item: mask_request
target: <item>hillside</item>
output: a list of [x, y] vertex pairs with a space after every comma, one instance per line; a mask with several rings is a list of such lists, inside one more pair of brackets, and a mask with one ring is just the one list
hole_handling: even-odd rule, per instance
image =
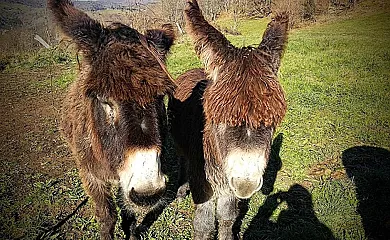
[[74, 1], [74, 5], [79, 8], [85, 10], [90, 11], [94, 11], [108, 9], [126, 9], [130, 8], [136, 4], [140, 4], [143, 5], [152, 2], [152, 0], [141, 0], [135, 1], [121, 0], [117, 0], [101, 1], [98, 0], [94, 1]]
[[[8, 30], [24, 26], [28, 26], [30, 23], [34, 23], [37, 19], [37, 16], [46, 17], [46, 1], [44, 0], [32, 1], [34, 0], [5, 0], [0, 3], [0, 30]], [[74, 5], [79, 8], [88, 11], [95, 11], [109, 9], [128, 9], [135, 5], [144, 5], [153, 2], [153, 0], [139, 0], [135, 1], [119, 0], [111, 0], [109, 1], [73, 1]], [[40, 25], [43, 27], [45, 25]]]
[[2, 0], [2, 3], [6, 3], [19, 4], [35, 8], [42, 8], [46, 6], [46, 1], [44, 0]]
[[1, 11], [0, 20], [0, 31], [5, 30], [9, 30], [22, 27], [27, 27], [32, 25], [30, 24], [36, 24], [39, 20], [40, 16], [45, 16], [45, 5], [42, 5], [37, 2], [31, 2], [31, 4], [28, 2], [23, 2], [23, 4], [12, 2], [13, 3], [5, 2], [0, 2], [0, 13]]

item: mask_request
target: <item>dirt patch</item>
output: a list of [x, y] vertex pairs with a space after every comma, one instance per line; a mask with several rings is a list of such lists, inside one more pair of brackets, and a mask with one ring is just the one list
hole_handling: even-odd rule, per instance
[[18, 171], [19, 178], [24, 174], [34, 173], [39, 172], [54, 177], [59, 174], [63, 173], [64, 167], [70, 168], [74, 165], [70, 160], [69, 152], [60, 137], [57, 126], [58, 124], [60, 104], [64, 91], [50, 85], [50, 78], [58, 77], [62, 73], [61, 69], [54, 70], [40, 69], [39, 70], [27, 71], [18, 70], [12, 73], [3, 72], [0, 76], [1, 100], [3, 106], [0, 110], [1, 119], [2, 123], [0, 127], [1, 133], [1, 157], [3, 161], [8, 162], [12, 160], [17, 164], [21, 171]]
[[[61, 75], [66, 69], [57, 66], [50, 69], [20, 70], [8, 70], [0, 73], [0, 98], [2, 105], [0, 109], [1, 122], [0, 129], [0, 157], [1, 185], [0, 192], [2, 213], [0, 225], [0, 238], [5, 239], [23, 238], [30, 229], [25, 229], [24, 222], [31, 218], [30, 214], [34, 214], [40, 219], [51, 206], [41, 209], [34, 204], [35, 199], [27, 199], [43, 195], [37, 189], [48, 189], [57, 184], [59, 181], [52, 180], [60, 177], [64, 180], [64, 174], [75, 168], [74, 162], [66, 146], [60, 136], [58, 129], [59, 111], [64, 90], [53, 86], [52, 80]], [[64, 206], [61, 211], [66, 212], [71, 210]], [[56, 185], [53, 192], [59, 189]], [[48, 185], [42, 186], [42, 182]]]
[[315, 179], [321, 179], [319, 178], [326, 179], [343, 179], [347, 178], [346, 172], [344, 167], [341, 164], [341, 160], [337, 158], [329, 158], [319, 163], [312, 165], [309, 170], [309, 176], [313, 177]]

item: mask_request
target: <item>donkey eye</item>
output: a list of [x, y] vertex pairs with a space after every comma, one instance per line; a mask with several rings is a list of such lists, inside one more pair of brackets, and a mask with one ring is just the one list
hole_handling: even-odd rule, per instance
[[115, 111], [113, 107], [110, 103], [106, 102], [101, 102], [102, 107], [105, 112], [107, 117], [110, 120], [111, 124], [114, 120], [115, 116]]
[[104, 111], [106, 116], [109, 123], [112, 124], [114, 123], [116, 112], [115, 114], [115, 109], [113, 103], [110, 102], [104, 98], [98, 96], [97, 98], [99, 101], [101, 106]]

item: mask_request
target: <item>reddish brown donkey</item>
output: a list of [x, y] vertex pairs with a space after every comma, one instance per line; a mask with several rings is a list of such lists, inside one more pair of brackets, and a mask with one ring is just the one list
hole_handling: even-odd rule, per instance
[[169, 104], [171, 123], [171, 131], [180, 155], [188, 172], [181, 177], [181, 184], [187, 178], [196, 208], [193, 221], [194, 239], [212, 239], [215, 232], [215, 215], [218, 220], [218, 239], [232, 239], [238, 237], [237, 233], [233, 233], [233, 225], [238, 214], [237, 199], [247, 199], [262, 187], [264, 171], [268, 162], [273, 134], [275, 129], [285, 115], [286, 108], [285, 97], [277, 76], [281, 58], [287, 41], [288, 14], [279, 14], [269, 23], [259, 47], [236, 48], [218, 31], [205, 20], [196, 1], [196, 0], [186, 2], [185, 17], [188, 32], [194, 43], [196, 52], [204, 63], [205, 69], [193, 69], [180, 76], [176, 81], [177, 87], [174, 97]]
[[126, 234], [133, 237], [136, 223], [135, 216], [129, 208], [129, 203], [144, 204], [155, 202], [164, 192], [166, 186], [165, 177], [161, 171], [162, 145], [167, 130], [165, 109], [163, 99], [164, 95], [171, 94], [175, 86], [166, 70], [163, 62], [174, 40], [173, 28], [167, 24], [160, 30], [148, 30], [144, 35], [129, 27], [119, 23], [105, 27], [74, 7], [70, 0], [49, 0], [48, 5], [57, 23], [66, 35], [71, 37], [83, 54], [82, 68], [77, 80], [71, 85], [63, 105], [61, 125], [62, 133], [76, 159], [84, 188], [95, 204], [96, 214], [101, 226], [100, 234], [102, 239], [112, 239], [117, 215], [111, 192], [111, 183], [119, 182], [122, 198], [123, 208], [121, 212]]

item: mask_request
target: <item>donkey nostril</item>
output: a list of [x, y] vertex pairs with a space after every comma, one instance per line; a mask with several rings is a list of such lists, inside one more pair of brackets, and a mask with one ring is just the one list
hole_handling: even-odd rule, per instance
[[262, 181], [254, 181], [250, 179], [237, 177], [235, 177], [230, 179], [230, 183], [231, 187], [238, 198], [248, 198], [252, 196], [261, 186]]
[[239, 189], [244, 189], [253, 187], [255, 184], [254, 182], [249, 180], [250, 179], [243, 178], [239, 178], [240, 177], [236, 178], [232, 178], [231, 181], [231, 182], [234, 188]]

